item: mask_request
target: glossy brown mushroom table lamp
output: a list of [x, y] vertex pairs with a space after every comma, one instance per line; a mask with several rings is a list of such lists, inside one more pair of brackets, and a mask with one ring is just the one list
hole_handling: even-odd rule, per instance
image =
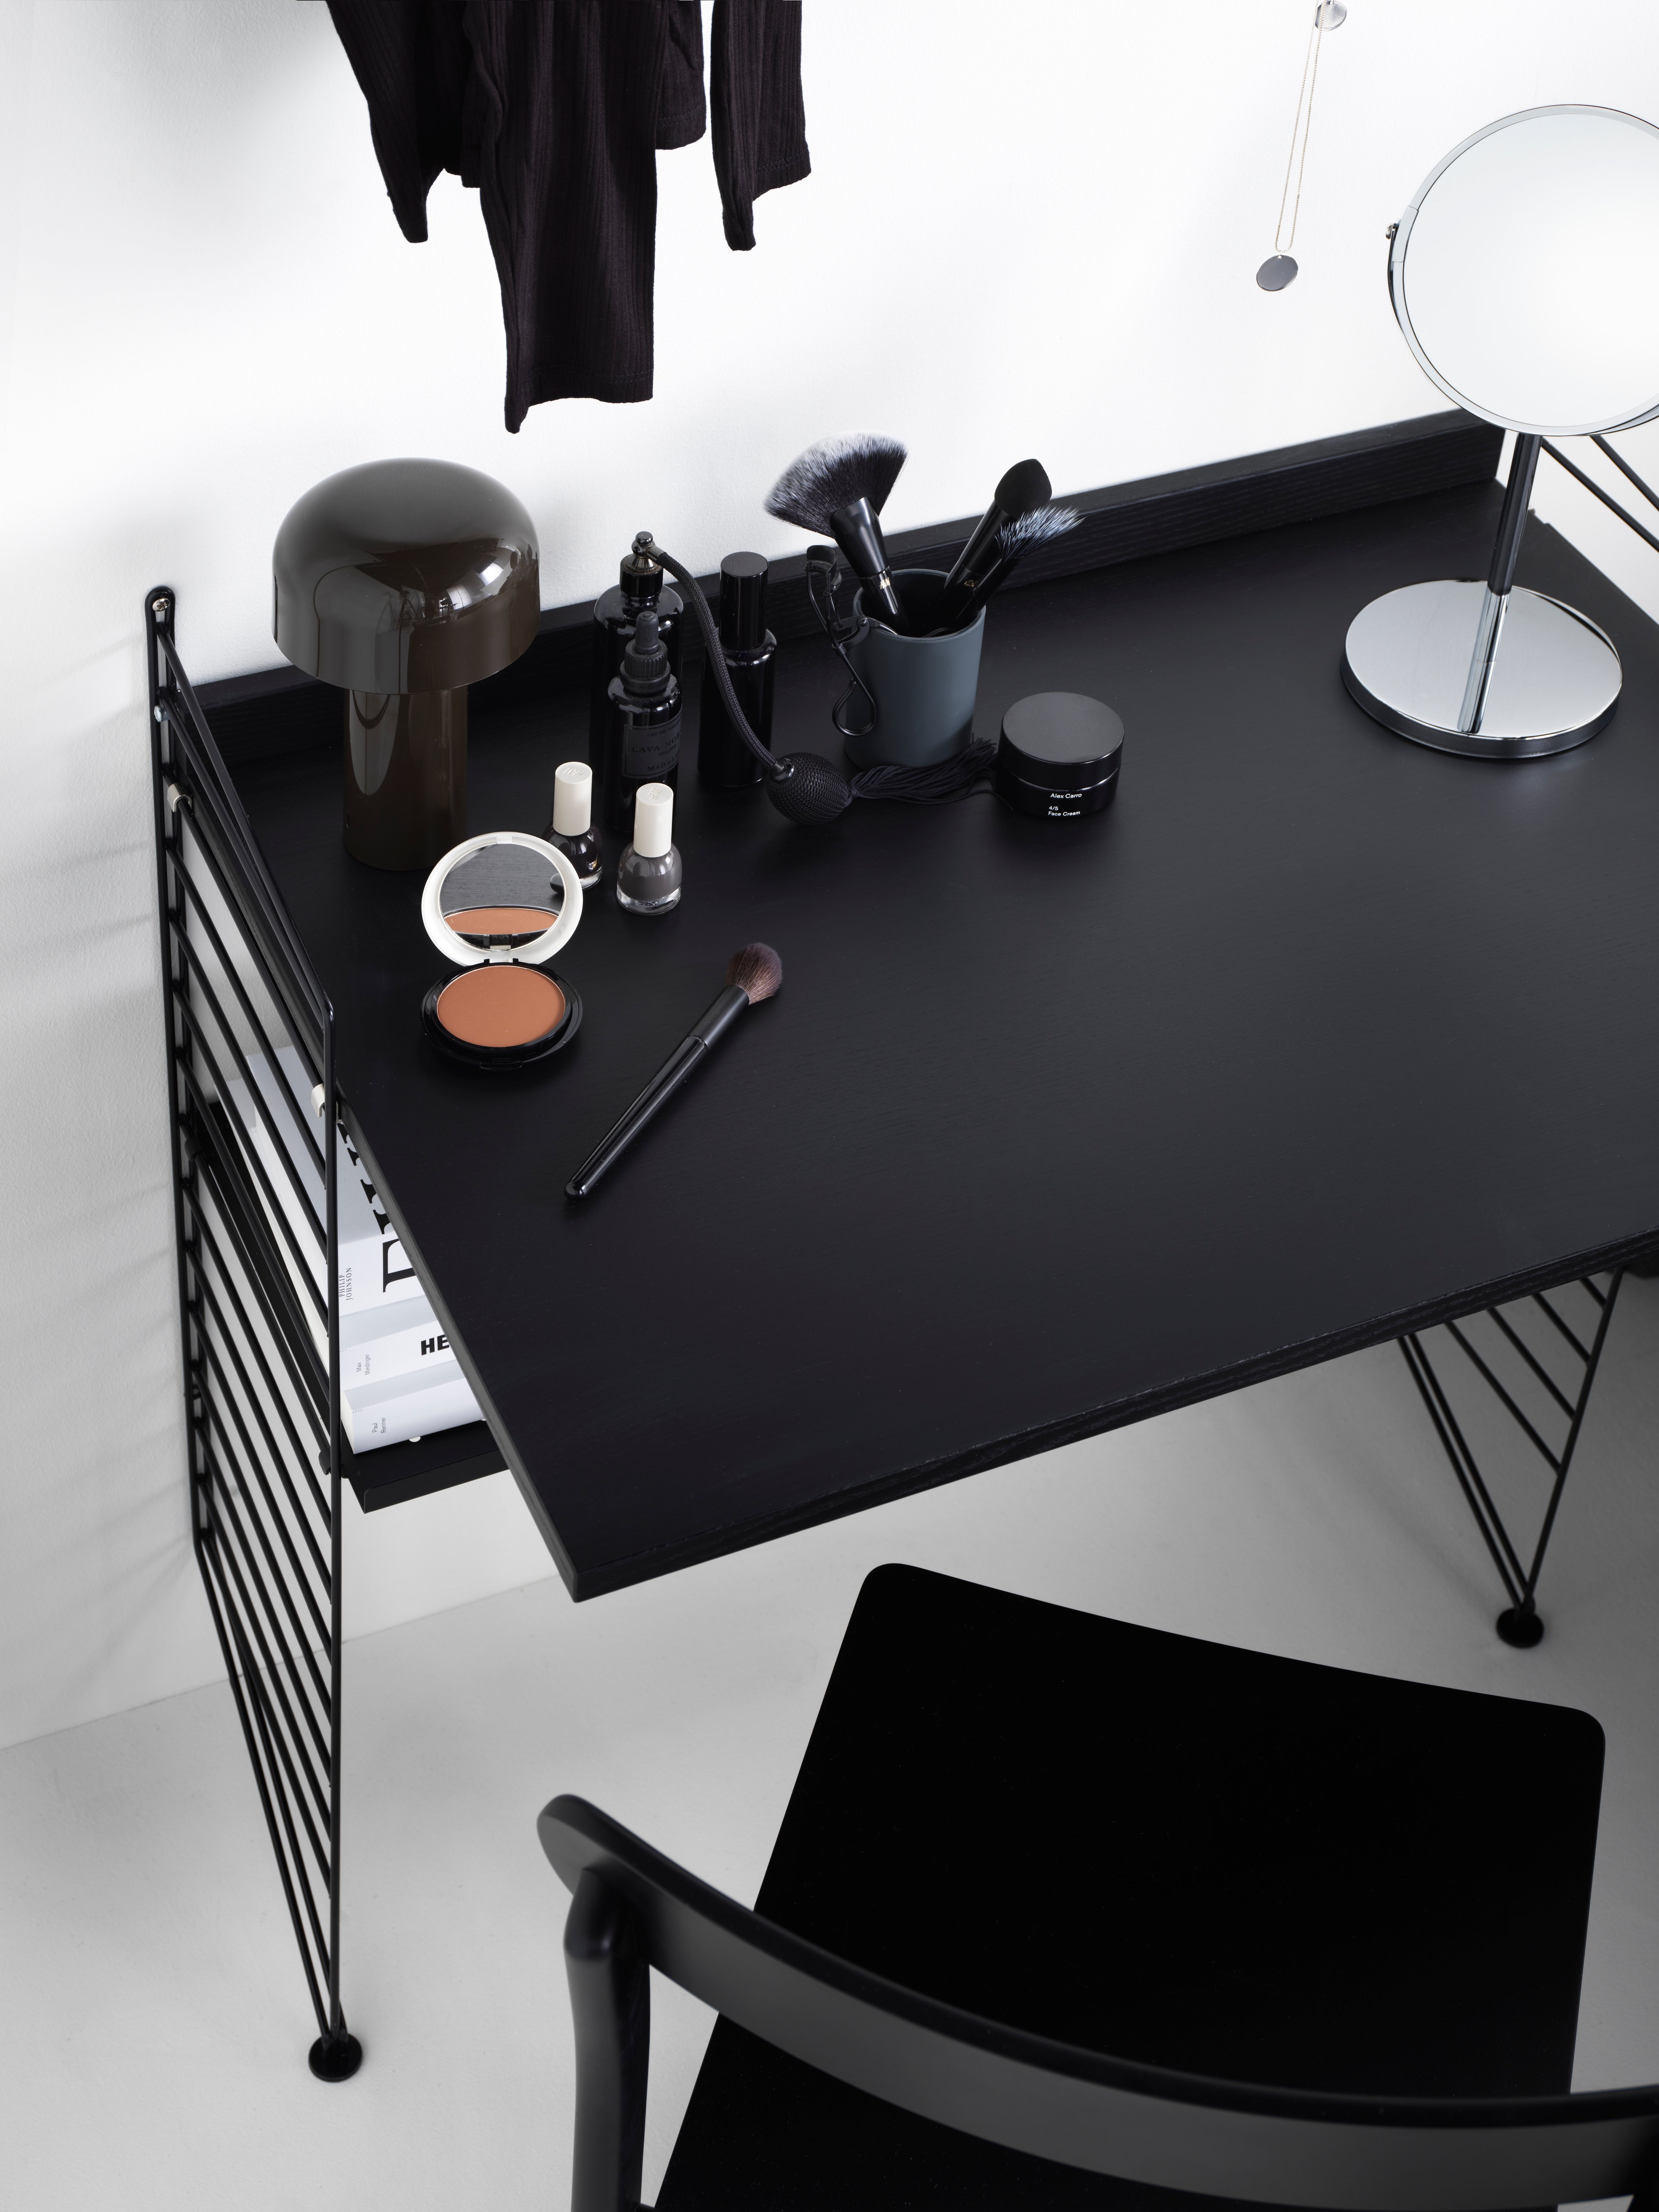
[[273, 547], [274, 638], [291, 663], [345, 691], [343, 844], [354, 858], [385, 870], [428, 868], [466, 835], [466, 687], [513, 662], [533, 641], [539, 615], [538, 544], [533, 523], [521, 502], [491, 477], [462, 465], [424, 458], [369, 462], [325, 478], [301, 498], [284, 518]]

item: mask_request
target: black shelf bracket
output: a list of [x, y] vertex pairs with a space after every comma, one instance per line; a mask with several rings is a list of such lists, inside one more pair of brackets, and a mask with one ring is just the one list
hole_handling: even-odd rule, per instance
[[[1535, 1604], [1538, 1583], [1577, 1447], [1624, 1273], [1623, 1268], [1511, 1304], [1483, 1310], [1494, 1331], [1485, 1356], [1469, 1333], [1472, 1316], [1443, 1325], [1443, 1335], [1462, 1357], [1455, 1367], [1495, 1400], [1551, 1474], [1551, 1486], [1530, 1561], [1525, 1563], [1506, 1526], [1454, 1407], [1445, 1379], [1430, 1355], [1425, 1333], [1407, 1333], [1398, 1344], [1510, 1601], [1494, 1624], [1502, 1640], [1518, 1649], [1534, 1648], [1543, 1638], [1545, 1626]], [[1553, 1444], [1517, 1401], [1516, 1389], [1533, 1397], [1541, 1420], [1565, 1424], [1565, 1437]], [[1589, 1322], [1571, 1321], [1560, 1310], [1566, 1291], [1575, 1288], [1588, 1300]], [[1546, 1317], [1545, 1344], [1528, 1343], [1521, 1327], [1535, 1312]], [[1500, 1364], [1509, 1370], [1510, 1388], [1498, 1371]]]
[[361, 2064], [362, 2045], [348, 2029], [340, 1996], [342, 1590], [339, 1317], [334, 1017], [264, 863], [175, 646], [176, 592], [163, 586], [147, 593], [144, 609], [182, 1370], [192, 1543], [282, 1884], [318, 2030], [308, 2063], [319, 2079], [346, 2080]]

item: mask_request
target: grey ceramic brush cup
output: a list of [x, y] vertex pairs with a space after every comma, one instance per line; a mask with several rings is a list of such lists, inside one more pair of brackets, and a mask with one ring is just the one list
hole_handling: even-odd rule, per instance
[[[861, 732], [842, 730], [848, 754], [859, 766], [930, 767], [959, 755], [970, 742], [985, 621], [982, 607], [969, 623], [944, 636], [896, 633], [884, 622], [869, 616], [862, 590], [854, 599], [854, 611], [866, 617], [862, 629], [847, 645], [847, 657], [878, 710], [870, 730]], [[915, 631], [926, 629], [945, 582], [945, 573], [933, 570], [901, 570], [893, 578]]]

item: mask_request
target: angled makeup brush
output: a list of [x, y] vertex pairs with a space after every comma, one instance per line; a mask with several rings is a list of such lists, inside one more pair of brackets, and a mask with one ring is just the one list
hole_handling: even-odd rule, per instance
[[626, 1148], [708, 1055], [712, 1048], [745, 1007], [776, 994], [782, 979], [781, 960], [775, 950], [763, 944], [751, 944], [734, 953], [726, 969], [726, 986], [566, 1185], [566, 1196], [571, 1199], [585, 1198]]
[[1083, 517], [1075, 510], [1051, 505], [1036, 507], [999, 528], [990, 558], [981, 562], [978, 575], [960, 613], [943, 627], [955, 629], [971, 621], [1002, 584], [1025, 553], [1053, 542], [1079, 526]]
[[938, 630], [958, 627], [966, 617], [963, 612], [985, 568], [996, 557], [998, 536], [1006, 526], [1051, 500], [1052, 486], [1047, 472], [1037, 460], [1030, 459], [1012, 465], [999, 482], [989, 506], [973, 531], [945, 580]]
[[878, 517], [907, 458], [906, 447], [896, 439], [867, 434], [827, 439], [799, 455], [781, 475], [765, 499], [765, 511], [818, 536], [830, 535], [889, 624], [902, 634], [906, 627], [890, 570]]

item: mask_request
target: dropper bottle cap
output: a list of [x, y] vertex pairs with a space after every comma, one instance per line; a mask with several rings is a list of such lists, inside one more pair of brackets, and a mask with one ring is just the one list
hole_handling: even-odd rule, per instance
[[649, 698], [660, 696], [667, 688], [671, 679], [667, 649], [661, 641], [658, 617], [653, 611], [646, 608], [636, 619], [633, 635], [625, 647], [621, 665], [621, 677], [624, 690], [633, 696]]
[[633, 842], [635, 851], [643, 859], [659, 859], [668, 854], [672, 848], [673, 791], [667, 786], [655, 781], [641, 785], [636, 791]]

